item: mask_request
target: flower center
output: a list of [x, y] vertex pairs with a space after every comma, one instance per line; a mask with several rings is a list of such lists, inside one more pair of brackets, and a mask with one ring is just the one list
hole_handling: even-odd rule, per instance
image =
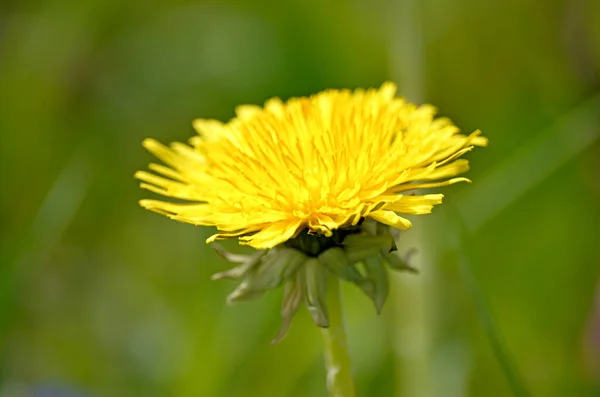
[[308, 228], [303, 229], [296, 237], [289, 240], [284, 243], [285, 246], [299, 250], [311, 257], [317, 257], [321, 253], [333, 247], [341, 247], [344, 240], [348, 235], [360, 233], [360, 226], [364, 220], [361, 219], [357, 225], [345, 228], [333, 230], [330, 238], [320, 234], [310, 234]]

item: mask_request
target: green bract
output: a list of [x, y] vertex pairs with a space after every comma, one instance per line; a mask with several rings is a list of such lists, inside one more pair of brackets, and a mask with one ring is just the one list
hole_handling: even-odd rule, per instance
[[276, 343], [284, 337], [301, 301], [304, 300], [314, 322], [318, 327], [327, 328], [329, 323], [326, 301], [327, 279], [334, 276], [354, 284], [362, 290], [373, 302], [377, 313], [381, 312], [389, 292], [388, 269], [416, 272], [398, 255], [394, 238], [389, 227], [373, 221], [366, 221], [354, 228], [337, 230], [330, 238], [303, 232], [298, 236], [269, 250], [262, 250], [250, 255], [239, 255], [226, 252], [219, 245], [213, 244], [219, 254], [229, 261], [239, 265], [231, 269], [214, 275], [213, 279], [229, 278], [242, 281], [226, 300], [231, 304], [239, 301], [259, 298], [268, 290], [273, 289], [285, 284], [281, 313], [282, 317], [282, 327], [272, 342]]

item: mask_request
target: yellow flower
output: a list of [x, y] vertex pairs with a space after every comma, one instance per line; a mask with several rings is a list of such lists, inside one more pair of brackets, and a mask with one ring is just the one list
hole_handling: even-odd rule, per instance
[[465, 137], [447, 118], [435, 118], [435, 109], [429, 105], [417, 106], [395, 96], [396, 86], [386, 82], [377, 90], [328, 90], [307, 98], [294, 98], [284, 103], [278, 98], [267, 101], [264, 108], [247, 104], [236, 109], [237, 116], [225, 124], [215, 120], [195, 120], [193, 124], [199, 135], [191, 138], [189, 144], [174, 143], [167, 147], [149, 138], [143, 145], [167, 165], [149, 164], [153, 173], [142, 171], [135, 173], [143, 188], [180, 201], [141, 200], [143, 207], [183, 222], [216, 227], [219, 231], [206, 241], [234, 237], [259, 250], [251, 255], [231, 254], [216, 246], [217, 252], [238, 266], [214, 275], [214, 279], [229, 278], [242, 281], [228, 297], [230, 303], [259, 297], [267, 291], [285, 285], [282, 303], [282, 326], [274, 341], [280, 340], [286, 333], [299, 304], [303, 299], [317, 327], [329, 327], [329, 318], [325, 295], [330, 274], [354, 284], [372, 300], [378, 313], [383, 309], [389, 290], [387, 269], [416, 272], [396, 251], [395, 238], [389, 228], [408, 229], [412, 223], [399, 214], [416, 215], [430, 213], [434, 205], [441, 204], [443, 194], [416, 195], [414, 190], [438, 187], [469, 180], [456, 176], [468, 170], [468, 161], [458, 158], [475, 146], [484, 146], [488, 143], [477, 131]]
[[245, 105], [236, 108], [237, 116], [227, 123], [204, 119], [194, 120], [193, 125], [199, 135], [192, 137], [189, 144], [174, 143], [167, 147], [152, 139], [145, 140], [143, 145], [168, 166], [150, 164], [151, 173], [143, 171], [135, 173], [142, 187], [165, 196], [188, 201], [184, 204], [147, 199], [140, 202], [143, 207], [183, 222], [215, 227], [220, 231], [206, 241], [238, 236], [241, 242], [257, 249], [272, 248], [298, 235], [302, 231], [329, 237], [335, 230], [352, 227], [369, 218], [398, 229], [411, 228], [411, 222], [398, 214], [414, 215], [430, 213], [433, 206], [441, 203], [443, 194], [415, 195], [409, 191], [448, 185], [469, 179], [455, 176], [468, 170], [468, 160], [457, 159], [475, 146], [486, 146], [487, 139], [479, 136], [479, 130], [465, 137], [448, 118], [435, 118], [435, 109], [430, 105], [416, 106], [396, 96], [396, 85], [387, 82], [380, 89], [358, 90], [327, 90], [311, 97], [293, 98], [285, 103], [276, 98], [267, 101], [264, 107]]

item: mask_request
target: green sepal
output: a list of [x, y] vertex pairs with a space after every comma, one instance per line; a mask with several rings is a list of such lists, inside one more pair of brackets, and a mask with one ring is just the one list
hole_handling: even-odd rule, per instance
[[328, 270], [338, 277], [353, 283], [361, 289], [367, 296], [371, 297], [374, 292], [374, 287], [372, 282], [364, 276], [354, 263], [350, 263], [344, 250], [339, 247], [334, 247], [323, 252], [319, 257], [320, 262], [327, 267]]
[[[375, 234], [378, 235], [386, 235], [391, 237], [390, 228], [388, 225], [382, 223], [376, 222], [375, 223]], [[393, 242], [393, 238], [392, 236], [392, 240]]]
[[376, 308], [377, 314], [380, 314], [389, 294], [389, 282], [387, 270], [379, 257], [369, 257], [362, 261], [364, 266], [366, 279], [372, 284], [372, 290], [368, 292], [363, 289], [372, 300]]
[[293, 278], [286, 283], [283, 295], [281, 312], [282, 320], [281, 326], [276, 336], [272, 339], [271, 344], [275, 344], [282, 340], [286, 336], [294, 316], [299, 306], [302, 299], [302, 291], [297, 279], [298, 278]]
[[354, 263], [359, 262], [367, 258], [378, 254], [382, 248], [389, 248], [393, 241], [392, 235], [383, 235], [379, 236], [362, 233], [360, 234], [353, 234], [346, 237], [343, 243], [346, 254], [350, 263]]
[[379, 223], [373, 220], [366, 219], [360, 226], [360, 230], [363, 234], [374, 235], [378, 235], [379, 225], [378, 227]]
[[261, 258], [265, 255], [265, 251], [259, 251], [251, 255], [244, 255], [232, 254], [223, 250], [220, 246], [215, 246], [215, 248], [219, 254], [229, 261], [236, 263], [241, 263], [241, 265], [219, 273], [214, 274], [211, 278], [213, 280], [217, 280], [226, 278], [229, 279], [238, 279], [243, 277], [253, 269], [260, 263]]
[[408, 262], [408, 257], [415, 251], [413, 250], [406, 255], [406, 259], [401, 258], [398, 254], [394, 252], [386, 253], [381, 253], [381, 257], [393, 270], [400, 271], [407, 271], [418, 275], [418, 270], [410, 265]]
[[344, 250], [340, 247], [333, 247], [322, 252], [319, 256], [319, 261], [330, 271], [337, 276], [341, 278], [355, 283], [365, 279], [357, 268], [349, 260]]
[[395, 239], [393, 237], [392, 240], [390, 247], [385, 251], [388, 253], [390, 253], [398, 251], [398, 250]]
[[226, 251], [220, 244], [216, 243], [212, 243], [211, 246], [219, 255], [228, 261], [232, 263], [244, 263], [248, 261], [252, 257], [258, 253], [264, 253], [265, 251], [263, 250], [256, 252], [252, 255], [237, 254]]
[[305, 302], [314, 323], [319, 327], [325, 328], [329, 326], [328, 314], [326, 304], [326, 298], [327, 270], [317, 258], [310, 258], [300, 270], [298, 273], [298, 282], [301, 287]]
[[278, 287], [295, 274], [300, 267], [305, 263], [308, 257], [303, 253], [295, 249], [284, 247], [275, 247], [261, 257], [258, 264], [252, 270], [248, 272], [242, 283], [228, 296], [227, 300], [229, 304], [242, 300], [254, 299], [261, 296], [268, 290]]

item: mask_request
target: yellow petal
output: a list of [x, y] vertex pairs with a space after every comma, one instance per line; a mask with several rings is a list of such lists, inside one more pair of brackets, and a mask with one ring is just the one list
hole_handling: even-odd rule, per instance
[[455, 178], [446, 181], [431, 183], [422, 183], [408, 184], [400, 185], [390, 189], [390, 192], [398, 193], [400, 192], [419, 189], [433, 188], [436, 187], [448, 186], [457, 183], [461, 182], [465, 182], [469, 183], [472, 182], [468, 179], [463, 177]]
[[369, 217], [381, 223], [403, 230], [409, 229], [413, 225], [410, 221], [404, 218], [399, 216], [392, 211], [379, 210], [368, 214], [368, 218]]
[[283, 222], [274, 223], [269, 225], [260, 231], [250, 236], [244, 237], [241, 238], [242, 244], [245, 244], [257, 249], [264, 249], [273, 247], [288, 240], [298, 232], [302, 222], [300, 221], [291, 222], [287, 221], [281, 221]]
[[437, 180], [452, 177], [465, 172], [469, 170], [469, 164], [468, 160], [459, 159], [449, 164], [440, 167], [436, 167], [435, 169], [421, 176], [418, 180]]
[[201, 194], [196, 186], [180, 182], [165, 178], [143, 171], [137, 171], [134, 176], [138, 179], [144, 181], [140, 186], [146, 189], [165, 196], [173, 197], [191, 201], [200, 200]]
[[396, 201], [385, 205], [384, 209], [400, 213], [417, 215], [430, 213], [434, 205], [442, 204], [443, 194], [428, 194], [430, 195], [416, 196], [402, 196]]
[[262, 108], [258, 106], [254, 105], [241, 105], [236, 107], [235, 111], [237, 116], [241, 119], [248, 119], [262, 111]]
[[205, 138], [214, 140], [219, 138], [224, 135], [224, 124], [219, 121], [210, 119], [195, 119], [192, 123], [193, 128], [195, 129], [198, 134]]

